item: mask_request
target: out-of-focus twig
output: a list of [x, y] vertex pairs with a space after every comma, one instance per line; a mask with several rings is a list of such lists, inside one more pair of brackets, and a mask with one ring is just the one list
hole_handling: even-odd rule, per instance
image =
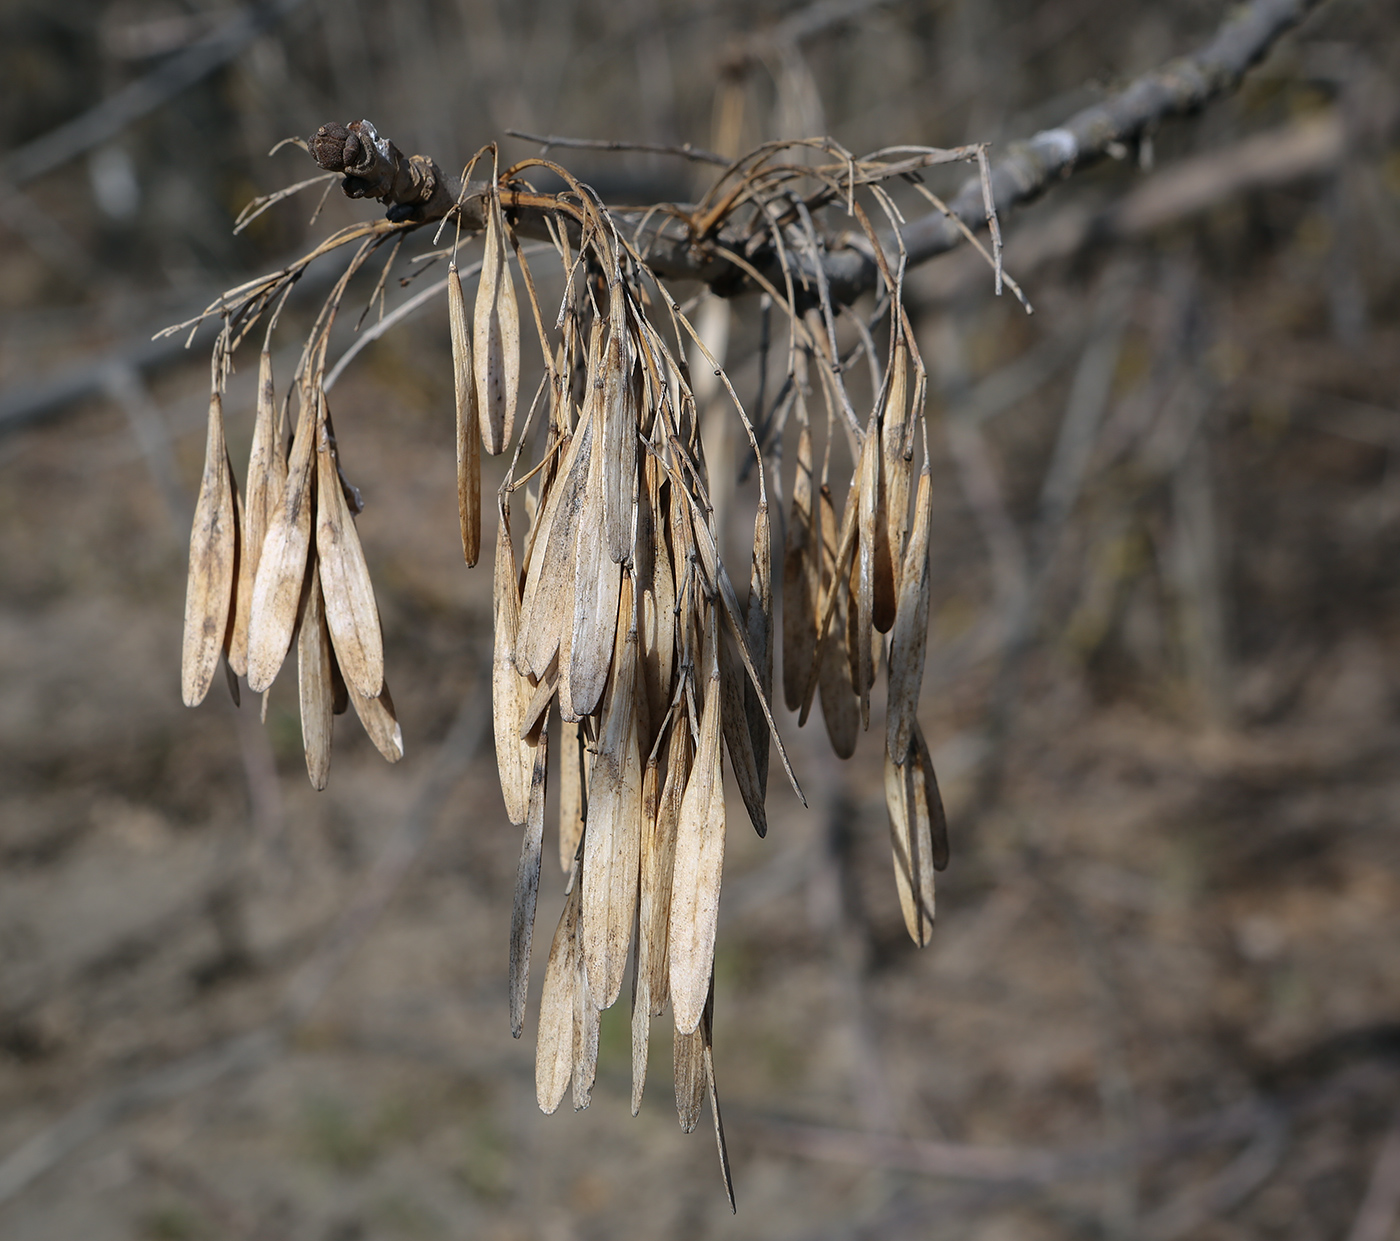
[[1056, 444], [1043, 483], [1030, 549], [1026, 587], [1013, 599], [1010, 611], [1003, 619], [1004, 646], [993, 694], [989, 724], [990, 753], [980, 781], [979, 799], [984, 805], [997, 795], [1019, 689], [1022, 665], [1037, 632], [1044, 598], [1064, 531], [1081, 493], [1107, 407], [1127, 323], [1128, 309], [1139, 279], [1138, 266], [1127, 262], [1111, 269], [1105, 277], [1086, 345], [1075, 373]]
[[123, 410], [173, 528], [181, 532], [189, 525], [191, 510], [189, 497], [180, 483], [168, 428], [137, 367], [119, 364], [111, 366], [102, 383], [106, 392]]
[[238, 55], [246, 46], [300, 6], [303, 0], [271, 0], [244, 8], [216, 30], [174, 54], [150, 72], [78, 116], [2, 156], [7, 185], [21, 186], [102, 144]]
[[1245, 1149], [1218, 1174], [1185, 1189], [1143, 1220], [1135, 1235], [1146, 1241], [1175, 1241], [1240, 1205], [1267, 1181], [1277, 1168], [1286, 1150], [1289, 1130], [1286, 1114], [1281, 1108], [1263, 1106], [1255, 1134]]
[[206, 1087], [234, 1073], [254, 1069], [277, 1056], [375, 925], [426, 841], [436, 817], [458, 777], [480, 747], [490, 716], [475, 695], [467, 697], [403, 819], [384, 845], [351, 901], [289, 983], [276, 1012], [261, 1027], [222, 1041], [87, 1099], [0, 1161], [0, 1204], [9, 1201], [82, 1145], [126, 1117]]
[[1097, 1144], [1066, 1151], [1020, 1147], [978, 1146], [959, 1143], [906, 1138], [889, 1134], [853, 1132], [819, 1126], [772, 1122], [755, 1125], [769, 1149], [804, 1158], [902, 1170], [937, 1177], [994, 1184], [1050, 1185], [1098, 1176], [1127, 1164], [1184, 1153], [1254, 1135], [1269, 1108], [1253, 1099], [1207, 1117], [1164, 1128], [1132, 1142]]
[[540, 144], [542, 155], [552, 148], [596, 150], [621, 153], [629, 152], [668, 155], [725, 167], [732, 161], [723, 156], [687, 143], [677, 145], [616, 140], [575, 138], [535, 134], [508, 128], [505, 133], [512, 137]]
[[1397, 1109], [1375, 1161], [1366, 1193], [1346, 1241], [1385, 1241], [1394, 1233], [1397, 1217], [1400, 1217], [1400, 1109]]

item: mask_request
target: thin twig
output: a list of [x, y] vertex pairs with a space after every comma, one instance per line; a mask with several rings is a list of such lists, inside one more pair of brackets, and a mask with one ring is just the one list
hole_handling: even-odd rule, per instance
[[634, 152], [669, 155], [724, 167], [730, 164], [730, 160], [713, 152], [684, 143], [679, 145], [613, 140], [574, 138], [551, 135], [541, 135], [513, 129], [506, 129], [505, 133], [510, 136], [541, 144], [541, 155], [551, 148], [588, 149], [615, 152]]

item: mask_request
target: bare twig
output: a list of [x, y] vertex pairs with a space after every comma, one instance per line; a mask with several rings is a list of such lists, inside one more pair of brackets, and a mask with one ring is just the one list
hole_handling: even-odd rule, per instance
[[123, 410], [174, 529], [182, 530], [190, 523], [191, 500], [180, 482], [167, 426], [136, 366], [119, 364], [111, 367], [103, 382], [106, 392]]
[[695, 161], [727, 167], [732, 160], [715, 153], [689, 144], [666, 144], [562, 137], [554, 135], [540, 135], [508, 128], [505, 133], [512, 137], [540, 144], [542, 155], [552, 148], [598, 150], [612, 152], [631, 152], [670, 155]]
[[[1239, 9], [1204, 47], [1144, 75], [1107, 100], [1075, 114], [1062, 125], [1011, 145], [1006, 156], [968, 181], [943, 211], [934, 211], [900, 229], [908, 264], [919, 264], [958, 245], [968, 232], [991, 226], [998, 214], [1036, 198], [1059, 180], [1099, 161], [1168, 117], [1195, 110], [1237, 86], [1248, 69], [1322, 0], [1255, 0]], [[347, 145], [345, 137], [367, 121], [352, 126], [323, 126], [324, 147], [312, 149], [323, 168], [347, 171], [346, 192], [353, 197], [378, 196], [389, 205], [391, 218], [425, 222], [440, 218], [456, 203], [465, 229], [483, 227], [484, 186], [469, 185], [463, 194], [449, 194], [432, 161], [418, 156], [406, 158], [369, 128], [371, 143]], [[636, 247], [660, 278], [701, 280], [729, 296], [750, 289], [750, 280], [715, 248], [744, 251], [743, 241], [721, 232], [710, 246], [701, 230], [672, 215], [648, 215], [637, 225]], [[847, 304], [879, 284], [879, 266], [868, 244], [849, 242], [842, 248], [827, 248], [820, 258], [822, 280], [833, 302]], [[559, 205], [551, 196], [503, 195], [520, 235], [548, 241], [547, 214], [557, 213]], [[766, 244], [751, 255], [751, 265], [775, 284], [782, 273], [778, 254]]]

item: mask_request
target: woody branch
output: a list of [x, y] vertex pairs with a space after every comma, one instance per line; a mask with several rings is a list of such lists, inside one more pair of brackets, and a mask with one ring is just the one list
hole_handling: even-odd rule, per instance
[[[1268, 53], [1277, 40], [1323, 2], [1319, 0], [1251, 0], [1231, 16], [1204, 46], [1143, 75], [1106, 100], [1076, 113], [1063, 124], [1011, 145], [989, 171], [992, 196], [998, 214], [1034, 200], [1053, 185], [1136, 142], [1168, 118], [1187, 114], [1236, 89], [1247, 71]], [[469, 185], [467, 193], [429, 157], [404, 155], [390, 140], [380, 138], [369, 121], [324, 124], [310, 142], [311, 155], [324, 170], [344, 173], [343, 191], [352, 198], [371, 197], [384, 202], [392, 219], [426, 224], [442, 219], [460, 199], [462, 226], [470, 230], [484, 227], [485, 183]], [[717, 252], [741, 246], [738, 237], [696, 238], [683, 221], [654, 215], [641, 229], [638, 248], [663, 278], [699, 280], [726, 296], [754, 290], [753, 280]], [[907, 224], [900, 232], [909, 263], [921, 263], [958, 246], [966, 236], [987, 226], [982, 178], [971, 177], [942, 211], [933, 211]], [[820, 259], [833, 300], [848, 303], [878, 284], [879, 268], [865, 245], [832, 242]], [[545, 215], [552, 213], [546, 196], [502, 195], [520, 235], [548, 241]], [[749, 258], [756, 270], [775, 283], [781, 278], [779, 257], [762, 247]], [[809, 260], [795, 254], [788, 259], [800, 269]], [[898, 249], [892, 237], [886, 244], [887, 253]]]

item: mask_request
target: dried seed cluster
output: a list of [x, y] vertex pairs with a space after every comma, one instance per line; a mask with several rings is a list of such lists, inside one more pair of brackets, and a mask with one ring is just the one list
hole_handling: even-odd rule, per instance
[[[510, 1018], [514, 1035], [523, 1031], [547, 804], [551, 715], [556, 717], [558, 854], [568, 893], [549, 947], [539, 1018], [536, 1076], [538, 1104], [552, 1113], [571, 1086], [575, 1108], [587, 1105], [595, 1073], [600, 1012], [617, 1001], [633, 958], [633, 1114], [643, 1094], [651, 1020], [672, 1007], [677, 1110], [689, 1131], [708, 1093], [728, 1186], [711, 1046], [714, 950], [726, 831], [725, 760], [752, 824], [764, 836], [770, 743], [800, 798], [771, 710], [776, 648], [772, 517], [782, 517], [780, 451], [787, 419], [797, 420], [797, 463], [781, 541], [782, 694], [804, 724], [817, 697], [834, 751], [846, 758], [869, 723], [871, 691], [882, 663], [888, 679], [885, 780], [897, 892], [911, 938], [927, 944], [934, 919], [934, 872], [948, 862], [947, 836], [932, 763], [916, 717], [928, 627], [931, 490], [924, 409], [927, 380], [901, 297], [904, 265], [887, 261], [856, 195], [869, 195], [894, 223], [898, 215], [879, 182], [949, 154], [902, 150], [860, 162], [826, 141], [802, 144], [835, 162], [783, 162], [784, 146], [765, 147], [733, 165], [699, 205], [677, 216], [694, 237], [786, 314], [788, 367], [782, 389], [757, 428], [680, 307], [596, 196], [560, 166], [534, 158], [474, 185], [469, 164], [454, 214], [459, 230], [473, 194], [484, 247], [470, 316], [452, 242], [446, 284], [454, 366], [460, 527], [466, 563], [475, 564], [481, 548], [481, 455], [515, 451], [497, 499], [492, 696], [496, 756], [506, 812], [523, 833], [510, 939]], [[295, 638], [307, 769], [318, 789], [328, 778], [332, 716], [350, 704], [390, 762], [404, 751], [385, 680], [378, 613], [354, 522], [359, 497], [343, 480], [323, 383], [328, 337], [349, 280], [383, 242], [395, 243], [374, 295], [379, 295], [409, 223], [383, 221], [344, 230], [293, 267], [232, 291], [210, 310], [226, 320], [216, 349], [205, 468], [192, 537], [183, 662], [184, 700], [193, 706], [206, 694], [220, 657], [257, 692], [270, 686]], [[290, 286], [313, 258], [354, 241], [360, 245], [315, 322], [293, 381], [298, 411], [289, 449], [275, 398], [265, 342], [245, 505], [225, 448], [220, 391], [235, 347], [269, 309], [268, 340]], [[742, 597], [721, 559], [707, 483], [731, 462], [706, 462], [686, 353], [693, 346], [725, 388], [747, 433], [760, 489], [747, 587]], [[816, 228], [814, 210], [843, 206], [875, 254], [885, 282], [872, 315], [855, 321], [875, 394], [868, 417], [858, 419], [842, 378], [853, 359], [838, 352], [835, 307], [821, 279], [820, 254], [837, 243]], [[527, 204], [542, 212], [563, 273], [563, 297], [548, 329], [513, 217]], [[542, 352], [543, 378], [528, 411], [518, 420], [521, 337], [512, 255]], [[842, 427], [855, 463], [838, 513], [831, 449]], [[781, 288], [748, 260], [760, 244], [781, 256]], [[534, 168], [562, 178], [566, 192], [542, 196], [523, 179]], [[826, 411], [820, 461], [812, 400]]]

